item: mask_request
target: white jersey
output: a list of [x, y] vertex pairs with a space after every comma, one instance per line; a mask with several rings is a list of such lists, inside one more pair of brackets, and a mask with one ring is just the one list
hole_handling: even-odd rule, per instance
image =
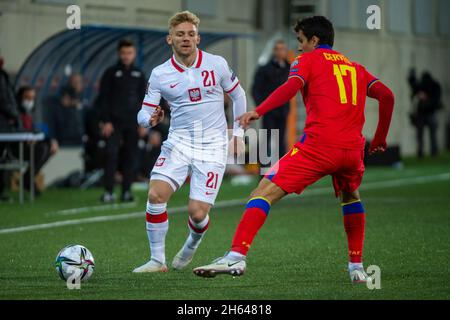
[[[164, 63], [154, 68], [151, 74], [143, 104], [143, 109], [149, 108], [147, 112], [152, 112], [160, 103], [161, 97], [167, 101], [171, 111], [171, 120], [168, 139], [163, 143], [168, 147], [172, 148], [175, 146], [206, 150], [227, 148], [227, 126], [224, 108], [224, 92], [231, 94], [239, 85], [239, 79], [229, 67], [226, 61], [223, 57], [198, 50], [196, 59], [192, 66], [188, 68], [176, 61], [175, 55]], [[234, 125], [234, 135], [243, 136], [243, 130]]]

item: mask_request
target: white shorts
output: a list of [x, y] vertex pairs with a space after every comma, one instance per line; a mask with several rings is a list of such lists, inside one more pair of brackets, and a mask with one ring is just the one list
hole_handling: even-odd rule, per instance
[[163, 145], [159, 156], [150, 174], [150, 180], [163, 180], [170, 184], [175, 191], [181, 187], [190, 175], [190, 193], [189, 198], [195, 200], [205, 202], [213, 205], [218, 194], [222, 181], [226, 165], [225, 163], [208, 161], [195, 159], [179, 151], [175, 148], [171, 149]]

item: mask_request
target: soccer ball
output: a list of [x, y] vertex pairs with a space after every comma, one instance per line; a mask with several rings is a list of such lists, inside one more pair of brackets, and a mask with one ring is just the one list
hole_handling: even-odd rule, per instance
[[86, 281], [92, 276], [95, 266], [94, 262], [94, 258], [90, 251], [85, 247], [81, 245], [69, 245], [61, 250], [58, 254], [56, 258], [55, 263], [56, 270], [61, 278], [66, 281], [72, 276], [74, 280], [78, 278], [82, 281]]

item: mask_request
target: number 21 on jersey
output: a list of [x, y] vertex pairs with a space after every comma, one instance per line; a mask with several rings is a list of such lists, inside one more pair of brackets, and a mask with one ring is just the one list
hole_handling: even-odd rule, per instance
[[357, 105], [357, 84], [356, 69], [355, 67], [342, 64], [333, 64], [333, 73], [336, 78], [339, 90], [340, 100], [342, 104], [347, 104], [347, 94], [344, 82], [344, 77], [350, 76], [351, 82], [351, 87], [352, 105]]
[[202, 70], [203, 83], [204, 87], [215, 86], [216, 84], [215, 75], [213, 70], [209, 71], [205, 70], [203, 72]]

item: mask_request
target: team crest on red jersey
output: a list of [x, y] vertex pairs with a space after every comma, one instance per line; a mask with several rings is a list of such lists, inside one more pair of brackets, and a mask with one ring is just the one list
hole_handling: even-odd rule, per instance
[[201, 100], [202, 99], [201, 94], [200, 88], [193, 88], [188, 90], [190, 99], [192, 102], [196, 102]]

